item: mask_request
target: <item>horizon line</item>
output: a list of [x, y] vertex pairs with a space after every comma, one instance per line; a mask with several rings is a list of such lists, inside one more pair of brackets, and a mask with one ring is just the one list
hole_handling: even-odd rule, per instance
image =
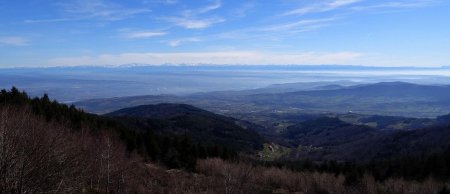
[[380, 69], [384, 69], [382, 68], [391, 69], [404, 69], [408, 68], [417, 69], [450, 69], [450, 65], [432, 66], [386, 66], [364, 65], [357, 65], [335, 64], [216, 64], [202, 63], [192, 64], [188, 63], [172, 64], [153, 64], [129, 63], [131, 64], [111, 65], [107, 64], [95, 65], [64, 65], [30, 66], [0, 66], [0, 69], [35, 69], [58, 68], [75, 68], [79, 67], [94, 68], [125, 68], [148, 67], [334, 67], [357, 68], [362, 68], [369, 69], [367, 68]]

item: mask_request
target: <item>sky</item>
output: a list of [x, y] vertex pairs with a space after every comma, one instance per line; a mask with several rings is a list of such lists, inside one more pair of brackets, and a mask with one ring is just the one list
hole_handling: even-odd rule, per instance
[[113, 66], [131, 64], [158, 65], [165, 64], [278, 65], [321, 65], [325, 64], [379, 66], [410, 66], [433, 67], [450, 65], [450, 1], [445, 0], [239, 0], [54, 0], [0, 0], [0, 67], [8, 67], [102, 65]]

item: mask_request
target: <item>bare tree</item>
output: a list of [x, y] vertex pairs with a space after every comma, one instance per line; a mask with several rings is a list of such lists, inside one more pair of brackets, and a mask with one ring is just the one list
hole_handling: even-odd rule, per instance
[[[20, 110], [10, 107], [3, 107], [0, 111], [1, 116], [0, 125], [0, 186], [3, 191], [18, 193], [49, 191], [72, 191], [73, 187], [73, 183], [79, 173], [77, 167], [79, 156], [82, 152], [76, 152], [73, 148], [76, 137], [69, 135], [68, 129], [56, 124], [43, 122], [35, 116], [27, 109]], [[71, 187], [66, 187], [67, 183], [71, 183]]]
[[121, 193], [132, 186], [127, 185], [127, 181], [132, 182], [136, 158], [129, 158], [124, 147], [117, 137], [105, 131], [99, 134], [91, 134], [89, 129], [81, 130], [81, 132], [76, 132], [64, 126], [70, 126], [48, 122], [36, 116], [28, 108], [6, 107], [0, 107], [0, 190], [7, 193], [65, 193], [80, 192], [87, 189], [94, 191], [102, 191], [108, 193]]

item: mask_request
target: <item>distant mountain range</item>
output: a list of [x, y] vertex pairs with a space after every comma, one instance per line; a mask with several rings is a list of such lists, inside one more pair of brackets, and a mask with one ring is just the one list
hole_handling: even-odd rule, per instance
[[296, 95], [296, 94], [300, 95], [304, 94], [308, 95], [321, 96], [346, 96], [369, 97], [380, 97], [399, 98], [403, 98], [408, 97], [420, 99], [429, 99], [438, 100], [445, 99], [449, 96], [450, 92], [450, 85], [437, 86], [425, 85], [421, 85], [404, 82], [382, 82], [380, 83], [359, 85], [346, 87], [326, 89], [322, 90], [294, 92], [290, 94]]
[[418, 117], [434, 117], [450, 113], [450, 85], [421, 85], [403, 82], [384, 82], [372, 84], [356, 84], [343, 81], [342, 84], [330, 83], [325, 82], [321, 83], [316, 82], [308, 84], [304, 83], [275, 85], [265, 88], [251, 90], [202, 93], [185, 96], [144, 96], [89, 100], [77, 102], [74, 104], [90, 112], [105, 113], [122, 108], [139, 105], [170, 102], [191, 104], [210, 111], [233, 116], [245, 113], [265, 112], [274, 110], [288, 112], [294, 109], [302, 113], [325, 112], [346, 113], [350, 111], [354, 113], [373, 115], [373, 114], [393, 116]]
[[257, 65], [251, 66], [247, 65], [210, 65], [204, 64], [196, 66], [188, 65], [168, 65], [155, 66], [143, 64], [131, 64], [119, 66], [84, 66], [62, 67], [28, 68], [0, 68], [0, 88], [9, 88], [15, 86], [27, 91], [32, 96], [40, 96], [46, 93], [53, 99], [68, 103], [89, 99], [162, 94], [181, 95], [188, 95], [200, 92], [251, 90], [256, 89], [257, 94], [262, 92], [257, 88], [263, 88], [275, 83], [274, 87], [264, 89], [266, 93], [273, 93], [273, 91], [292, 92], [296, 90], [285, 90], [292, 87], [298, 91], [310, 88], [320, 89], [320, 86], [313, 86], [313, 83], [330, 82], [325, 85], [350, 86], [342, 81], [355, 82], [350, 85], [366, 83], [397, 81], [406, 81], [421, 84], [450, 84], [450, 77], [447, 76], [450, 68], [446, 67], [372, 67], [340, 65]]
[[450, 109], [450, 86], [442, 86], [420, 85], [402, 82], [385, 82], [383, 83], [370, 84], [351, 86], [338, 89], [291, 92], [275, 94], [259, 94], [249, 96], [242, 100], [261, 105], [267, 105], [287, 107], [294, 107], [306, 109], [336, 112], [346, 112], [351, 111], [356, 113], [369, 114], [376, 114], [396, 116], [429, 117], [433, 117], [448, 113]]

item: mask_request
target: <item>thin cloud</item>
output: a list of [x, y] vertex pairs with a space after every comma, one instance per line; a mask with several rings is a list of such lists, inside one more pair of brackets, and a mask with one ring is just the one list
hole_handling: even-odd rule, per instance
[[31, 23], [29, 24], [36, 23], [50, 23], [61, 22], [78, 21], [84, 19], [82, 18], [56, 18], [52, 19], [40, 19], [38, 20], [30, 19], [23, 21], [26, 23]]
[[191, 52], [169, 53], [125, 53], [116, 55], [108, 54], [93, 56], [70, 57], [53, 59], [49, 61], [49, 66], [70, 66], [75, 64], [78, 65], [111, 65], [113, 66], [133, 63], [153, 65], [172, 64], [194, 64], [199, 65], [203, 64], [252, 65], [265, 65], [263, 64], [278, 65], [307, 64], [311, 65], [328, 64], [345, 64], [352, 62], [365, 55], [357, 52], [342, 52], [326, 53], [316, 52], [294, 53], [274, 53], [251, 51], [233, 51], [231, 52]]
[[168, 42], [168, 45], [172, 47], [177, 47], [181, 45], [182, 43], [193, 42], [200, 42], [201, 40], [201, 39], [196, 37], [192, 37], [190, 38], [186, 38], [174, 40]]
[[31, 19], [25, 20], [25, 23], [46, 23], [55, 22], [78, 21], [82, 20], [95, 19], [105, 21], [113, 21], [122, 20], [136, 15], [146, 13], [151, 11], [149, 9], [139, 8], [131, 8], [125, 7], [121, 5], [102, 0], [74, 0], [68, 3], [60, 3], [56, 6], [60, 7], [63, 13], [64, 17], [59, 18], [41, 19]]
[[311, 5], [288, 11], [282, 14], [282, 16], [301, 15], [311, 14], [315, 14], [337, 10], [341, 11], [339, 17], [334, 16], [330, 18], [314, 19], [296, 21], [288, 23], [280, 24], [275, 25], [267, 27], [263, 30], [270, 31], [282, 31], [284, 30], [290, 32], [301, 32], [313, 30], [328, 26], [332, 22], [338, 19], [346, 19], [346, 14], [350, 14], [353, 12], [362, 11], [389, 10], [389, 8], [398, 10], [399, 9], [413, 8], [418, 7], [422, 7], [434, 5], [441, 0], [402, 0], [387, 2], [379, 2], [371, 3], [370, 1], [362, 0], [334, 0], [332, 1], [323, 1], [320, 3], [311, 4]]
[[0, 37], [0, 45], [20, 46], [24, 46], [29, 45], [29, 41], [26, 39], [22, 37], [13, 36], [10, 36], [6, 37]]
[[164, 3], [169, 4], [174, 4], [178, 3], [178, 0], [163, 0]]
[[169, 20], [175, 24], [175, 25], [186, 28], [187, 29], [201, 29], [209, 27], [214, 24], [220, 23], [225, 21], [225, 19], [221, 18], [211, 18], [201, 19], [181, 18], [170, 18]]
[[222, 2], [219, 0], [214, 1], [212, 4], [211, 4], [197, 10], [197, 14], [201, 14], [205, 13], [218, 9], [222, 6]]
[[222, 7], [222, 3], [220, 0], [216, 0], [211, 3], [205, 6], [201, 7], [197, 9], [188, 9], [183, 11], [182, 14], [182, 15], [189, 16], [196, 16], [207, 13], [220, 8]]
[[359, 3], [363, 0], [335, 0], [333, 1], [328, 1], [324, 3], [318, 3], [311, 5], [302, 7], [292, 10], [286, 12], [281, 15], [287, 16], [290, 15], [304, 15], [314, 13], [326, 12], [335, 10], [342, 7], [347, 6], [358, 3]]
[[163, 36], [167, 34], [167, 32], [155, 31], [137, 31], [135, 32], [130, 32], [124, 33], [124, 35], [123, 36], [128, 39], [138, 39], [149, 38], [154, 37]]
[[251, 10], [255, 8], [257, 4], [253, 1], [250, 1], [245, 3], [240, 7], [239, 7], [236, 9], [232, 11], [233, 15], [233, 16], [238, 17], [245, 17], [248, 13]]
[[172, 17], [168, 18], [168, 20], [178, 26], [188, 29], [202, 29], [207, 28], [213, 25], [219, 23], [227, 21], [223, 18], [215, 16], [211, 17], [212, 16], [205, 16], [205, 14], [214, 10], [219, 9], [222, 5], [221, 1], [217, 0], [212, 3], [206, 6], [202, 7], [198, 9], [190, 10], [192, 9], [184, 10], [180, 15], [182, 16], [178, 17]]
[[434, 5], [440, 1], [432, 0], [419, 0], [413, 1], [415, 0], [410, 0], [408, 1], [398, 1], [388, 2], [384, 3], [367, 5], [361, 6], [357, 6], [351, 7], [351, 9], [357, 11], [370, 10], [383, 9], [396, 8], [400, 9], [405, 8], [413, 8], [430, 6]]
[[329, 9], [335, 9], [340, 7], [345, 6], [356, 3], [361, 2], [361, 0], [335, 0], [326, 4]]
[[338, 19], [337, 17], [330, 17], [332, 18], [313, 19], [305, 20], [301, 20], [293, 22], [276, 25], [269, 26], [267, 27], [261, 28], [261, 31], [285, 31], [283, 32], [292, 31], [304, 31], [314, 29], [319, 26], [323, 26], [328, 23], [334, 21]]
[[177, 4], [178, 2], [178, 0], [144, 0], [143, 3], [146, 4], [152, 4], [157, 3], [164, 4], [168, 4], [172, 5], [173, 4]]

